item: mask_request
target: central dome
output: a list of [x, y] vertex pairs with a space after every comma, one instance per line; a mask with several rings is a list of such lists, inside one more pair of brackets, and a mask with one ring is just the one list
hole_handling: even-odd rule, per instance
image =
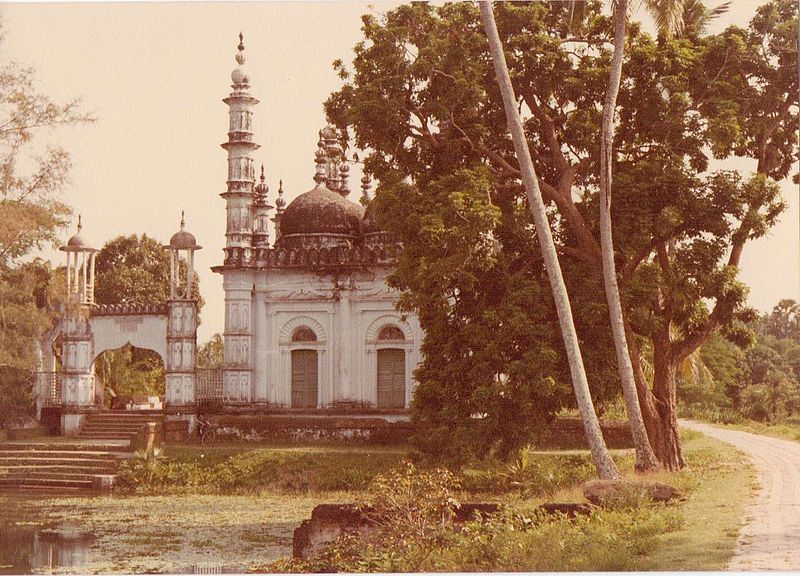
[[339, 194], [322, 185], [317, 187], [299, 196], [289, 204], [283, 213], [281, 220], [281, 236], [316, 234], [357, 236], [361, 233], [361, 223], [364, 212], [363, 207], [347, 200]]

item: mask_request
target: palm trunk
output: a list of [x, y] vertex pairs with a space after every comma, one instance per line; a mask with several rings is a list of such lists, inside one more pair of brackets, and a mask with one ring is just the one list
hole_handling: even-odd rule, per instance
[[608, 87], [604, 102], [601, 135], [600, 214], [600, 233], [604, 283], [619, 372], [628, 419], [636, 455], [636, 471], [652, 471], [659, 468], [659, 463], [650, 445], [637, 395], [632, 363], [628, 351], [620, 296], [615, 267], [611, 215], [611, 189], [615, 107], [621, 81], [624, 50], [627, 4], [627, 0], [617, 0], [614, 15], [614, 49]]
[[546, 212], [528, 147], [521, 119], [516, 107], [516, 100], [490, 2], [484, 0], [479, 3], [482, 18], [498, 82], [503, 100], [508, 125], [513, 141], [516, 155], [518, 159], [527, 196], [553, 295], [568, 359], [576, 399], [594, 464], [601, 479], [615, 479], [621, 477], [606, 447], [594, 408], [582, 360], [566, 288], [563, 279]]

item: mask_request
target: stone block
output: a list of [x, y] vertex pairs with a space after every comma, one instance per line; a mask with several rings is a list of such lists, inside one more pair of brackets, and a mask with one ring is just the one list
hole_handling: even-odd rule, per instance
[[666, 502], [680, 497], [679, 491], [673, 487], [662, 483], [640, 480], [592, 480], [585, 483], [583, 489], [584, 497], [593, 504], [598, 505], [608, 504], [630, 497], [644, 496], [655, 502]]
[[590, 504], [582, 503], [557, 503], [550, 502], [542, 504], [538, 509], [549, 515], [561, 514], [569, 518], [574, 518], [578, 516], [587, 516], [591, 513], [593, 508]]

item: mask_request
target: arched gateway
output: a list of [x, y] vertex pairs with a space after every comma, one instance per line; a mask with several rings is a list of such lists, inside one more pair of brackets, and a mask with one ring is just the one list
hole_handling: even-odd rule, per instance
[[[46, 378], [40, 379], [37, 397], [40, 403], [59, 404], [61, 408], [61, 432], [72, 435], [80, 427], [86, 414], [98, 410], [102, 397], [93, 370], [94, 361], [101, 353], [127, 344], [156, 351], [163, 360], [165, 369], [167, 411], [191, 411], [195, 403], [196, 302], [192, 294], [194, 251], [201, 249], [194, 236], [185, 230], [185, 223], [182, 215], [181, 228], [164, 248], [170, 252], [170, 299], [165, 303], [150, 305], [131, 304], [97, 306], [94, 301], [94, 263], [97, 250], [89, 246], [81, 236], [82, 225], [79, 217], [78, 232], [60, 249], [66, 253], [67, 302], [60, 323], [62, 369], [59, 382]], [[181, 260], [187, 264], [181, 271]]]

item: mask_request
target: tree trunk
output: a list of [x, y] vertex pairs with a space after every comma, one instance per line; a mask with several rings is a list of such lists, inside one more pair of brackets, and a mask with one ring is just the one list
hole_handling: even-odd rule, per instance
[[653, 339], [654, 351], [654, 370], [653, 393], [657, 401], [657, 432], [655, 436], [650, 438], [657, 457], [664, 467], [670, 470], [679, 470], [685, 466], [679, 434], [677, 420], [677, 412], [676, 375], [680, 361], [673, 355], [673, 348], [666, 328], [661, 330]]
[[660, 351], [665, 347], [671, 346], [668, 338], [656, 344], [654, 338], [654, 347], [659, 348], [658, 360], [654, 369], [654, 385], [652, 391], [641, 365], [640, 354], [635, 336], [626, 321], [625, 328], [630, 357], [632, 361], [637, 394], [644, 423], [652, 449], [661, 465], [670, 470], [680, 469], [685, 465], [677, 426], [676, 401], [676, 385], [675, 376], [680, 362], [673, 359], [669, 360], [667, 354]]
[[606, 447], [592, 401], [572, 316], [570, 303], [563, 279], [544, 204], [519, 113], [516, 107], [516, 98], [511, 82], [502, 46], [496, 26], [490, 1], [484, 0], [479, 3], [481, 14], [493, 61], [496, 77], [502, 96], [509, 129], [511, 133], [537, 235], [545, 264], [553, 295], [568, 359], [576, 399], [594, 464], [600, 477], [606, 479], [617, 479], [620, 475]]
[[604, 283], [616, 353], [618, 367], [628, 419], [636, 455], [635, 470], [644, 472], [658, 470], [659, 464], [650, 445], [637, 395], [635, 378], [627, 344], [615, 264], [611, 216], [611, 194], [614, 128], [614, 114], [621, 81], [624, 52], [626, 19], [627, 15], [627, 0], [617, 0], [614, 15], [614, 49], [608, 85], [603, 108], [601, 139], [600, 210], [600, 233]]

